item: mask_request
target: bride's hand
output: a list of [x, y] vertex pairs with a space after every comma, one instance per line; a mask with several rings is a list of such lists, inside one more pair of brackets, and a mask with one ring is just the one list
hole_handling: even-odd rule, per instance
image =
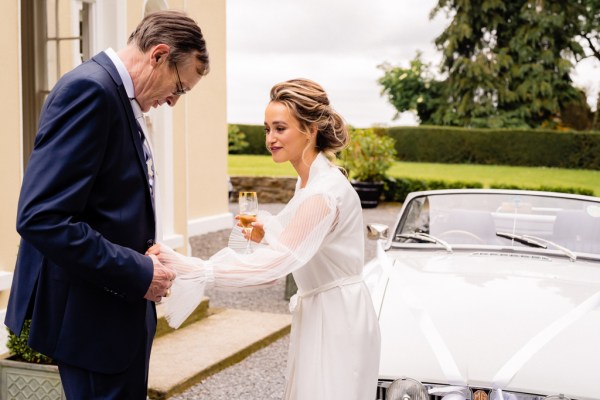
[[242, 234], [246, 240], [251, 240], [257, 243], [261, 242], [264, 236], [264, 224], [260, 222], [256, 221], [251, 223], [253, 229], [252, 229], [250, 237], [244, 229], [239, 221], [239, 215], [236, 215], [235, 218], [238, 222], [237, 222], [236, 226], [242, 228]]
[[176, 262], [180, 258], [184, 256], [178, 253], [170, 247], [162, 243], [158, 243], [150, 248], [148, 251], [152, 250], [157, 256], [161, 261], [170, 262]]
[[162, 264], [169, 265], [175, 264], [175, 266], [181, 263], [179, 255], [172, 249], [168, 245], [157, 243], [152, 246], [146, 251], [146, 255], [155, 255], [159, 260]]
[[162, 243], [157, 243], [148, 249], [146, 253], [148, 255], [155, 255], [161, 263], [174, 269], [178, 275], [197, 271], [202, 268], [203, 262], [201, 259], [193, 257], [187, 257], [177, 252], [170, 247]]
[[261, 242], [264, 236], [264, 224], [260, 222], [256, 221], [251, 223], [253, 229], [252, 229], [250, 237], [244, 229], [239, 221], [239, 215], [236, 215], [235, 218], [238, 222], [237, 222], [236, 226], [242, 228], [242, 234], [246, 240], [251, 240], [257, 243]]
[[[264, 224], [259, 222], [256, 222], [252, 223], [253, 228], [251, 232], [251, 240], [257, 243], [261, 242], [263, 238], [265, 233], [264, 230]], [[248, 239], [247, 235], [244, 235], [246, 239]]]

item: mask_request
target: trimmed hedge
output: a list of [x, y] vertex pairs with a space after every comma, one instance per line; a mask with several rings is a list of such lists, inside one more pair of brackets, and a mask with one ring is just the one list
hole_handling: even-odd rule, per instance
[[240, 133], [245, 133], [245, 140], [248, 144], [240, 154], [265, 155], [271, 155], [267, 149], [265, 143], [265, 130], [264, 126], [258, 125], [251, 125], [237, 124]]
[[388, 134], [395, 139], [399, 160], [406, 161], [464, 164], [466, 163], [492, 165], [537, 166], [577, 169], [600, 169], [600, 132], [564, 132], [544, 130], [473, 129], [431, 126], [419, 126], [415, 127], [393, 127], [388, 129]]
[[492, 184], [489, 188], [500, 189], [513, 189], [526, 190], [541, 191], [556, 192], [574, 194], [593, 196], [595, 195], [593, 190], [585, 188], [577, 187], [561, 187], [549, 186], [543, 185], [535, 187], [524, 186], [520, 186], [505, 184]]
[[[526, 166], [540, 166], [575, 169], [600, 169], [600, 132], [564, 132], [547, 130], [501, 129], [484, 129], [430, 126], [407, 127], [375, 128], [386, 132], [394, 140], [399, 160], [406, 161], [442, 163]], [[269, 155], [265, 145], [264, 127], [259, 125], [237, 125], [249, 144], [242, 154]]]
[[383, 195], [384, 201], [399, 202], [403, 202], [408, 194], [412, 192], [419, 191], [443, 189], [479, 188], [483, 188], [483, 184], [476, 182], [454, 181], [435, 180], [404, 178], [387, 178], [384, 183], [384, 191]]
[[[403, 202], [408, 194], [412, 192], [419, 191], [443, 189], [481, 188], [484, 188], [483, 184], [478, 182], [454, 181], [435, 180], [404, 178], [390, 178], [385, 181], [383, 197], [383, 201], [398, 202]], [[522, 186], [497, 184], [499, 185], [491, 185], [490, 188], [501, 189], [533, 190], [575, 194], [594, 196], [594, 192], [590, 189], [573, 187], [554, 187], [546, 186], [532, 187]]]

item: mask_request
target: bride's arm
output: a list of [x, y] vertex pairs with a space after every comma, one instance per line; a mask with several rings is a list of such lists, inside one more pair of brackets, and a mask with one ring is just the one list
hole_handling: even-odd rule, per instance
[[268, 245], [259, 245], [252, 254], [240, 254], [228, 248], [223, 249], [207, 260], [207, 265], [213, 267], [216, 287], [238, 287], [260, 285], [283, 277], [306, 264], [320, 248], [324, 239], [331, 230], [337, 217], [337, 210], [335, 199], [330, 195], [317, 194], [306, 198], [292, 209], [281, 213], [266, 223], [264, 228], [265, 236], [263, 242]]
[[283, 277], [307, 263], [317, 252], [326, 236], [334, 227], [338, 215], [334, 197], [322, 193], [308, 197], [289, 212], [281, 213], [265, 225], [265, 241], [269, 245], [261, 245], [251, 254], [240, 254], [229, 248], [224, 248], [205, 261], [198, 258], [184, 256], [161, 244], [159, 259], [162, 263], [173, 267], [177, 272], [171, 296], [168, 300], [166, 316], [171, 326], [179, 326], [197, 305], [207, 283], [222, 288], [259, 287]]
[[304, 200], [292, 211], [277, 216], [265, 226], [265, 241], [269, 245], [260, 245], [252, 254], [240, 254], [229, 248], [222, 249], [207, 260], [184, 256], [161, 244], [159, 258], [162, 263], [173, 267], [179, 276], [190, 276], [212, 278], [208, 281], [218, 287], [240, 287], [264, 284], [280, 278], [300, 267], [313, 257], [320, 247], [323, 240], [332, 229], [337, 213], [334, 199], [325, 195], [313, 195]]

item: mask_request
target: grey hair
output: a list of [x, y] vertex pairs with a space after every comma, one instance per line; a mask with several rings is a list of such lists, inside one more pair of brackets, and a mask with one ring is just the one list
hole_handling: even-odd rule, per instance
[[203, 76], [209, 73], [209, 58], [204, 37], [198, 24], [185, 13], [181, 11], [173, 10], [162, 10], [151, 13], [145, 16], [128, 38], [128, 44], [134, 43], [142, 52], [146, 52], [153, 46], [160, 44], [167, 44], [171, 49], [168, 60], [171, 65], [180, 62], [189, 55], [193, 54], [200, 63], [197, 69], [198, 74]]

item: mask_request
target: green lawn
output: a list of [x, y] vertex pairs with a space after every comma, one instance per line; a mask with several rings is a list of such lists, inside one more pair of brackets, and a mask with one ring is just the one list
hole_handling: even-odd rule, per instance
[[228, 174], [232, 176], [298, 176], [289, 162], [278, 164], [272, 161], [271, 156], [253, 155], [228, 155]]
[[[512, 184], [533, 187], [541, 186], [576, 187], [591, 189], [596, 196], [600, 196], [600, 171], [562, 169], [539, 167], [522, 167], [456, 164], [417, 163], [413, 162], [396, 162], [389, 171], [389, 175], [395, 177], [421, 178], [428, 179], [439, 179], [453, 181], [469, 181], [480, 182], [486, 187], [492, 184]], [[296, 176], [295, 172], [289, 163], [275, 164], [269, 156], [241, 155], [228, 155], [228, 167], [229, 175], [250, 176]]]

